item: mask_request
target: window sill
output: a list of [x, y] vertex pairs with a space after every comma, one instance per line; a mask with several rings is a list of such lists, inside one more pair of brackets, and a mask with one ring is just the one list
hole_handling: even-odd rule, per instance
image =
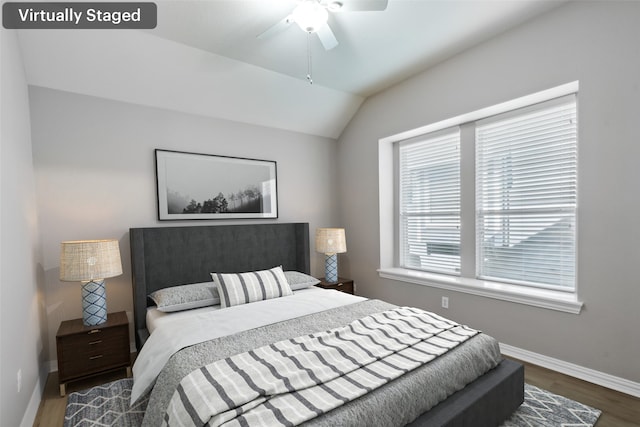
[[459, 292], [460, 292], [517, 303], [575, 314], [579, 314], [583, 306], [582, 302], [577, 300], [577, 294], [543, 289], [525, 287], [501, 283], [422, 272], [399, 268], [382, 268], [378, 270], [379, 277]]

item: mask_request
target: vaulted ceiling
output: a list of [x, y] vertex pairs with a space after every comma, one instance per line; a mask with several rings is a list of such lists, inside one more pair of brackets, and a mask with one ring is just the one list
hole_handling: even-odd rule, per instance
[[[34, 85], [139, 104], [334, 138], [339, 136], [364, 99], [456, 54], [562, 4], [563, 0], [390, 0], [383, 11], [348, 11], [350, 5], [371, 0], [343, 0], [344, 10], [329, 13], [328, 23], [338, 42], [336, 48], [325, 50], [316, 34], [308, 35], [295, 24], [283, 25], [266, 37], [257, 37], [287, 17], [298, 4], [298, 0], [252, 0], [162, 1], [158, 4], [158, 26], [152, 30], [20, 30], [19, 36], [28, 82]], [[305, 79], [311, 70], [313, 85]]]

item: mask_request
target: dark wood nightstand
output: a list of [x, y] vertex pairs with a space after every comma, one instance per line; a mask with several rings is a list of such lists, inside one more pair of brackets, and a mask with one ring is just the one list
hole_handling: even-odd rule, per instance
[[328, 282], [323, 278], [317, 278], [322, 282], [316, 285], [317, 286], [326, 289], [333, 289], [350, 294], [354, 294], [354, 281], [350, 279], [344, 278], [339, 277], [337, 283], [332, 283]]
[[127, 376], [131, 376], [131, 360], [129, 338], [129, 324], [127, 314], [123, 311], [115, 313], [109, 313], [105, 323], [95, 326], [84, 326], [82, 319], [77, 319], [61, 322], [56, 337], [60, 393], [63, 397], [66, 393], [66, 383], [93, 375], [116, 369], [127, 368]]

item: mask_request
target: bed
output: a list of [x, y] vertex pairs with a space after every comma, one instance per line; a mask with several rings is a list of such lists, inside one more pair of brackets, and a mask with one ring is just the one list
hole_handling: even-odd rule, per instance
[[[507, 360], [489, 361], [490, 355], [475, 355], [489, 350], [475, 351], [475, 347], [492, 338], [480, 333], [427, 364], [337, 408], [304, 422], [307, 426], [354, 425], [472, 426], [495, 426], [505, 420], [524, 400], [524, 370], [521, 364]], [[156, 330], [151, 338], [147, 324], [148, 311], [156, 304], [148, 296], [153, 292], [178, 285], [211, 281], [211, 272], [232, 273], [267, 270], [280, 265], [284, 271], [310, 272], [309, 242], [309, 225], [305, 223], [271, 223], [265, 224], [142, 228], [130, 228], [130, 235], [134, 301], [134, 325], [141, 366], [150, 365], [144, 361], [157, 359], [148, 355], [154, 341], [163, 342], [162, 334]], [[157, 375], [139, 394], [149, 395], [149, 404], [143, 425], [160, 425], [172, 397], [186, 376], [205, 365], [281, 340], [331, 329], [396, 307], [382, 301], [368, 300], [332, 291], [310, 288], [297, 291], [291, 296], [236, 307], [239, 319], [249, 318], [250, 323], [261, 316], [246, 315], [255, 307], [287, 303], [291, 305], [285, 309], [275, 305], [273, 310], [285, 313], [283, 319], [266, 324], [257, 324], [225, 336], [218, 336], [172, 353]], [[476, 357], [483, 366], [474, 373], [458, 373]], [[297, 307], [319, 305], [308, 313], [296, 314]], [[134, 387], [142, 382], [134, 365]], [[217, 311], [200, 318], [221, 319]], [[452, 385], [444, 384], [445, 380], [458, 382]]]

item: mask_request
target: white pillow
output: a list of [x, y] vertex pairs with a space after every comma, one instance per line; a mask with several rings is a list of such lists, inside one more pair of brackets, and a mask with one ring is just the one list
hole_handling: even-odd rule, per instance
[[292, 295], [292, 291], [280, 266], [268, 270], [240, 273], [211, 273], [213, 280], [216, 285], [221, 302], [222, 307], [229, 307], [237, 305], [285, 296]]
[[200, 283], [174, 286], [157, 290], [148, 296], [156, 303], [156, 305], [159, 311], [166, 312], [173, 312], [221, 304], [220, 299], [216, 288], [214, 282], [204, 282]]

